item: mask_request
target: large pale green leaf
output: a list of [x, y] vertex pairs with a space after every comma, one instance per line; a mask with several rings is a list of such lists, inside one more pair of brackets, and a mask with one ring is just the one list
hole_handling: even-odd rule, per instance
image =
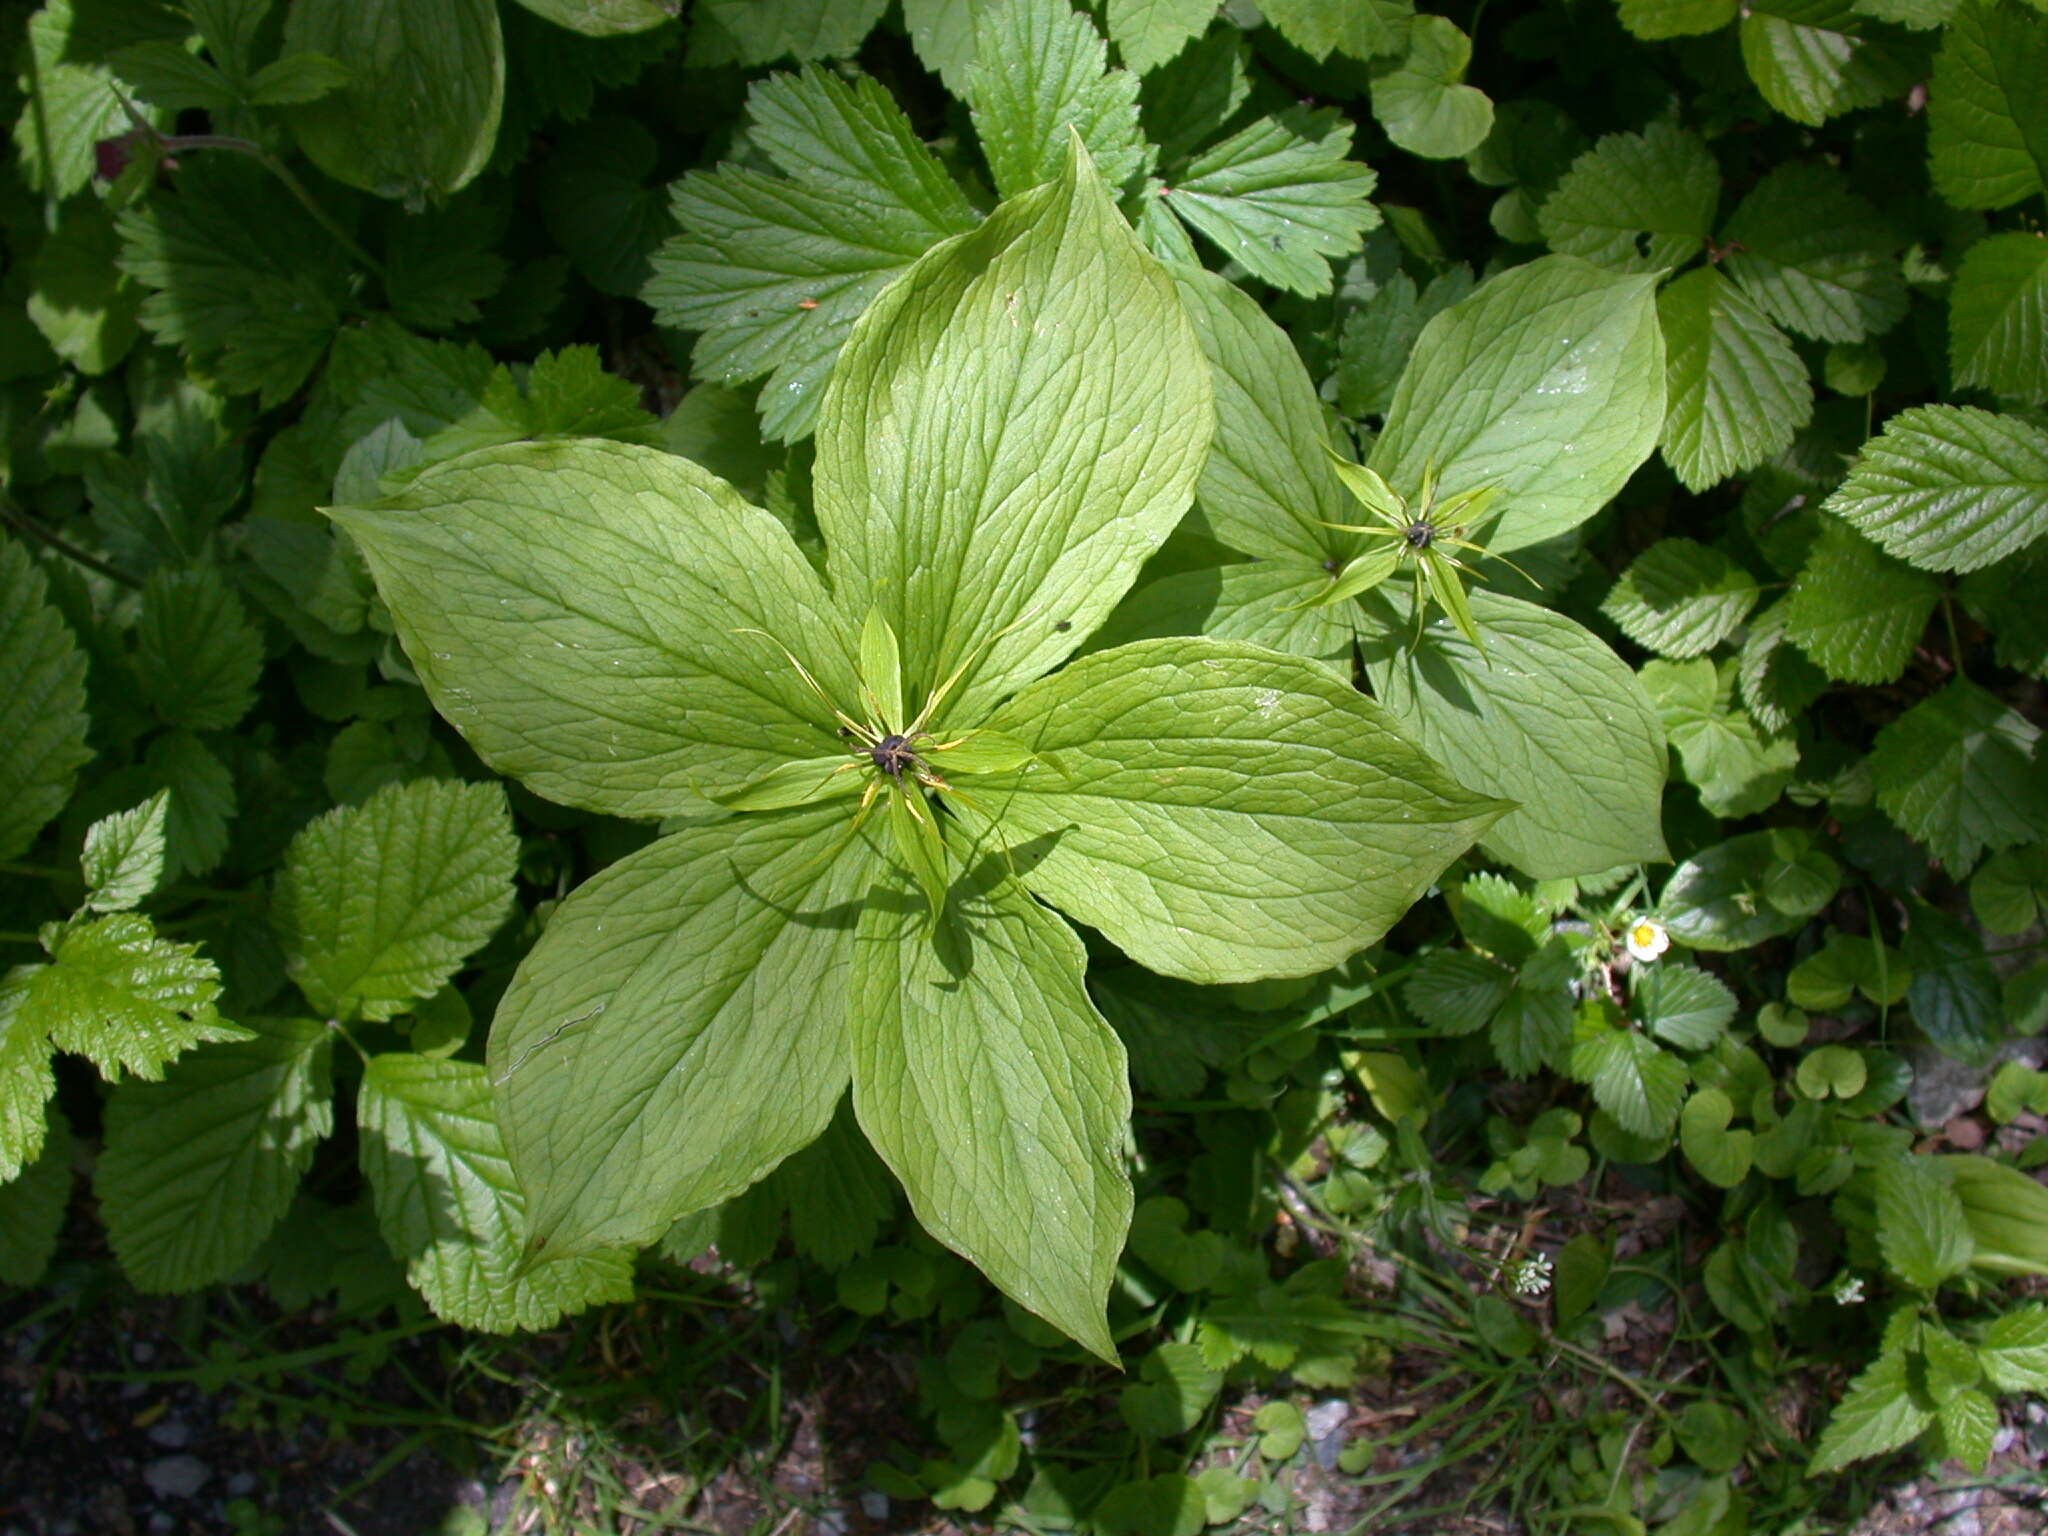
[[1815, 127], [1842, 113], [1871, 106], [1903, 94], [1916, 78], [1916, 67], [1924, 67], [1924, 54], [1901, 37], [1856, 15], [1852, 0], [1771, 0], [1768, 9], [1757, 5], [1745, 11], [1739, 31], [1742, 54], [1751, 78], [1767, 102], [1794, 121]]
[[290, 1205], [316, 1148], [333, 1128], [327, 1028], [316, 1020], [251, 1020], [249, 1037], [191, 1052], [170, 1067], [161, 1082], [126, 1082], [114, 1089], [106, 1113], [103, 1150], [95, 1172], [95, 1192], [115, 1250], [130, 1280], [144, 1291], [186, 1291], [227, 1279], [251, 1257]]
[[545, 1328], [591, 1304], [629, 1299], [632, 1291], [632, 1258], [618, 1250], [553, 1258], [520, 1272], [525, 1211], [497, 1124], [484, 1068], [473, 1063], [408, 1055], [379, 1055], [366, 1065], [357, 1105], [362, 1160], [384, 1236], [437, 1316], [469, 1328], [497, 1332]]
[[1839, 170], [1812, 162], [1790, 162], [1770, 172], [1744, 199], [1722, 233], [1730, 252], [1724, 268], [1772, 319], [1810, 338], [1851, 343], [1886, 331], [1906, 313], [1907, 291], [1897, 254], [1901, 240], [1876, 208], [1850, 191]]
[[1447, 17], [1421, 14], [1409, 26], [1407, 52], [1398, 66], [1377, 74], [1370, 89], [1373, 114], [1397, 146], [1414, 154], [1438, 159], [1455, 158], [1474, 150], [1487, 136], [1495, 121], [1493, 104], [1483, 91], [1463, 83], [1472, 50], [1471, 40]]
[[1825, 510], [1843, 519], [1894, 556], [1926, 571], [1976, 571], [2030, 545], [2048, 533], [2048, 432], [2023, 419], [1964, 406], [1934, 405], [1910, 408], [1890, 418], [1879, 435], [1861, 448], [1843, 485], [1826, 501]]
[[846, 81], [820, 69], [758, 81], [748, 99], [750, 134], [782, 175], [731, 165], [687, 175], [673, 187], [672, 208], [682, 232], [655, 252], [645, 297], [662, 320], [702, 333], [692, 356], [697, 377], [729, 386], [766, 375], [760, 402], [763, 433], [790, 442], [810, 432], [828, 373], [854, 323], [879, 291], [940, 239], [973, 227], [977, 216], [937, 158], [920, 142], [900, 109], [873, 80]]
[[1291, 562], [1259, 561], [1178, 573], [1135, 589], [1091, 640], [1089, 650], [1101, 650], [1137, 640], [1176, 635], [1205, 634], [1219, 639], [1242, 640], [1316, 660], [1349, 677], [1357, 611], [1351, 603], [1316, 605], [1312, 602], [1329, 580], [1322, 570]]
[[1123, 1157], [1131, 1104], [1123, 1046], [1086, 997], [1085, 952], [1077, 934], [1008, 878], [1001, 854], [985, 849], [954, 887], [936, 931], [926, 936], [924, 901], [906, 890], [879, 888], [861, 913], [850, 981], [848, 1018], [855, 1108], [864, 1132], [904, 1186], [919, 1221], [938, 1239], [973, 1261], [1000, 1289], [1108, 1361], [1117, 1359], [1105, 1316], [1107, 1294], [1130, 1222], [1132, 1197]]
[[56, 1089], [49, 1038], [21, 1008], [34, 968], [18, 967], [0, 978], [0, 1181], [13, 1180], [40, 1155], [45, 1145], [46, 1105]]
[[1746, 294], [1711, 267], [1700, 267], [1674, 280], [1657, 298], [1657, 309], [1668, 349], [1667, 382], [1669, 408], [1661, 444], [1667, 462], [1687, 488], [1700, 491], [1783, 450], [1812, 415], [1812, 390], [1807, 371], [1790, 342]]
[[856, 328], [836, 369], [819, 422], [815, 496], [835, 589], [849, 610], [879, 609], [898, 635], [910, 708], [958, 670], [962, 677], [939, 716], [977, 723], [995, 701], [1065, 658], [1098, 626], [1185, 509], [1214, 428], [1208, 373], [1169, 276], [1137, 243], [1076, 140], [1062, 178], [1001, 206], [979, 230], [942, 245], [879, 299]]
[[879, 866], [874, 843], [846, 837], [843, 805], [692, 822], [601, 872], [564, 901], [514, 978], [494, 1022], [487, 1059], [510, 1154], [530, 1203], [534, 1231], [557, 1253], [650, 1242], [676, 1218], [737, 1195], [823, 1131], [848, 1080], [844, 1041], [845, 975], [858, 908]]
[[1632, 671], [1599, 639], [1564, 615], [1518, 599], [1475, 589], [1469, 601], [1484, 642], [1483, 654], [1445, 621], [1426, 626], [1420, 643], [1411, 645], [1413, 620], [1383, 600], [1367, 600], [1381, 638], [1365, 646], [1363, 659], [1375, 695], [1423, 748], [1472, 788], [1520, 803], [1483, 834], [1487, 851], [1539, 879], [1584, 874], [1667, 857], [1660, 823], [1667, 754], [1662, 725]]
[[1820, 534], [1784, 605], [1786, 636], [1835, 680], [1865, 684], [1889, 682], [1901, 674], [1941, 594], [1935, 579], [1883, 553], [1874, 544], [1839, 521], [1823, 518]]
[[511, 909], [517, 846], [500, 786], [427, 779], [384, 787], [360, 806], [342, 806], [313, 821], [292, 840], [277, 880], [271, 916], [290, 974], [316, 1008], [337, 1017], [385, 1020], [438, 991], [499, 926]]
[[1870, 759], [1870, 774], [1879, 804], [1897, 825], [1961, 875], [1987, 847], [1994, 850], [2048, 836], [2048, 780], [2038, 756], [2039, 730], [2023, 715], [1968, 679], [1959, 679], [1894, 720], [1877, 735]]
[[2048, 187], [2048, 17], [1999, 0], [1967, 0], [1944, 32], [1927, 97], [1932, 178], [1942, 197], [1962, 208], [2003, 208]]
[[48, 1037], [57, 1047], [89, 1057], [110, 1080], [123, 1070], [152, 1081], [161, 1077], [166, 1064], [195, 1044], [240, 1039], [244, 1031], [220, 1017], [215, 1006], [221, 988], [217, 968], [192, 945], [160, 939], [148, 919], [130, 912], [65, 924], [47, 923], [39, 936], [51, 962], [26, 969], [11, 1029]]
[[1664, 342], [1658, 327], [1653, 276], [1617, 276], [1571, 256], [1541, 258], [1493, 278], [1424, 327], [1369, 461], [1399, 493], [1412, 496], [1433, 465], [1441, 497], [1480, 487], [1497, 487], [1502, 513], [1483, 535], [1487, 548], [1505, 552], [1548, 538], [1585, 522], [1616, 493], [1653, 448], [1664, 416]]
[[1061, 0], [994, 0], [977, 8], [974, 62], [967, 86], [977, 132], [999, 195], [1010, 197], [1057, 178], [1068, 160], [1068, 134], [1077, 134], [1105, 179], [1118, 187], [1146, 169], [1150, 154], [1139, 124], [1137, 75], [1107, 68], [1107, 48], [1092, 23]]
[[74, 1145], [68, 1122], [53, 1103], [48, 1106], [48, 1130], [42, 1137], [40, 1154], [16, 1175], [0, 1176], [0, 1285], [28, 1287], [38, 1283], [56, 1246], [74, 1181]]
[[1088, 656], [1021, 692], [990, 724], [1031, 744], [1048, 759], [1012, 776], [985, 780], [961, 814], [1009, 849], [1020, 879], [1064, 911], [1097, 927], [1140, 963], [1166, 974], [1206, 983], [1313, 974], [1343, 960], [1380, 936], [1455, 858], [1509, 807], [1462, 788], [1408, 740], [1387, 713], [1321, 665], [1243, 642], [1190, 639], [1144, 641]]
[[86, 743], [85, 659], [56, 608], [48, 601], [45, 580], [23, 547], [0, 535], [0, 673], [7, 681], [0, 693], [0, 860], [18, 858], [69, 799], [76, 771], [92, 757]]
[[1328, 293], [1333, 283], [1329, 263], [1351, 256], [1381, 216], [1367, 200], [1378, 180], [1371, 168], [1348, 158], [1354, 135], [1353, 125], [1336, 111], [1292, 108], [1253, 123], [1198, 154], [1158, 196], [1180, 218], [1263, 281], [1309, 296]]
[[337, 60], [351, 72], [346, 88], [292, 111], [291, 122], [300, 146], [321, 169], [341, 182], [413, 205], [444, 198], [473, 179], [488, 162], [494, 147], [505, 89], [505, 50], [494, 0], [293, 0], [285, 28], [286, 51], [319, 54]]
[[383, 508], [334, 510], [366, 554], [415, 668], [438, 707], [492, 766], [555, 800], [620, 815], [650, 818], [693, 811], [783, 762], [839, 752], [830, 714], [776, 646], [788, 646], [837, 702], [854, 701], [852, 671], [826, 591], [781, 524], [691, 463], [653, 450], [609, 441], [509, 444], [430, 468]]
[[1324, 407], [1291, 340], [1242, 289], [1218, 275], [1190, 267], [1175, 268], [1176, 282], [1211, 374], [1216, 410], [1216, 434], [1195, 493], [1216, 539], [1242, 553], [1286, 562], [1304, 575], [1330, 558], [1348, 555], [1358, 543], [1325, 525], [1360, 521], [1361, 512], [1330, 466], [1331, 439]]
[[1979, 240], [1967, 250], [1950, 291], [1950, 363], [1958, 386], [1977, 386], [2039, 404], [2048, 402], [2048, 350], [2040, 340], [2048, 331], [2048, 238], [2038, 233], [2014, 231]]
[[1553, 249], [1627, 272], [1651, 272], [1682, 265], [1704, 248], [1719, 196], [1719, 174], [1706, 145], [1694, 134], [1657, 121], [1640, 134], [1608, 134], [1576, 160], [1537, 215], [1544, 237]]

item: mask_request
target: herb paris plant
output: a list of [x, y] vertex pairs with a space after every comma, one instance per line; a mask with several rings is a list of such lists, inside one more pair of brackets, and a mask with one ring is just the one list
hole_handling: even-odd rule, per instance
[[[1080, 939], [1034, 896], [1095, 927], [1154, 971], [1207, 983], [1315, 973], [1374, 941], [1510, 805], [1466, 791], [1345, 681], [1312, 662], [1238, 640], [1143, 640], [1060, 667], [1101, 623], [1187, 506], [1214, 427], [1207, 370], [1169, 275], [1138, 245], [1077, 142], [1059, 179], [1009, 200], [977, 229], [939, 245], [879, 297], [852, 333], [820, 410], [815, 512], [829, 548], [822, 582], [781, 525], [691, 462], [612, 441], [491, 448], [430, 469], [381, 507], [333, 510], [360, 543], [429, 694], [489, 762], [554, 799], [610, 814], [665, 819], [666, 836], [592, 878], [560, 907], [502, 1003], [489, 1046], [489, 1073], [538, 1252], [555, 1256], [652, 1241], [677, 1217], [736, 1195], [823, 1132], [848, 1085], [861, 1128], [902, 1182], [920, 1221], [1016, 1299], [1109, 1358], [1105, 1297], [1131, 1214], [1121, 1148], [1130, 1106], [1123, 1048], [1085, 994]], [[954, 743], [981, 743], [972, 793], [952, 790], [944, 759]], [[887, 796], [896, 836], [881, 839], [854, 800]]]

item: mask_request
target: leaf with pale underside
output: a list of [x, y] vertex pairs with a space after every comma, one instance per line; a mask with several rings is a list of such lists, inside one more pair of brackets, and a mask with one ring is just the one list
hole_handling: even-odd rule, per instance
[[528, 1198], [533, 1230], [556, 1253], [651, 1242], [677, 1217], [737, 1195], [822, 1131], [847, 1081], [844, 1025], [853, 925], [878, 861], [873, 832], [847, 840], [845, 806], [825, 806], [689, 823], [593, 877], [563, 902], [513, 980], [494, 1021], [487, 1060], [510, 1156]]
[[1175, 281], [1211, 375], [1216, 411], [1216, 435], [1196, 489], [1197, 499], [1218, 541], [1244, 553], [1313, 568], [1332, 557], [1345, 558], [1362, 542], [1336, 532], [1328, 524], [1357, 522], [1359, 508], [1338, 479], [1328, 456], [1331, 441], [1325, 409], [1291, 340], [1242, 289], [1215, 274], [1189, 267], [1174, 268]]
[[834, 700], [855, 700], [852, 663], [830, 597], [781, 524], [689, 461], [624, 443], [574, 441], [507, 445], [429, 469], [381, 507], [332, 510], [364, 550], [411, 660], [436, 705], [492, 766], [554, 800], [617, 815], [650, 818], [696, 811], [783, 763], [839, 751], [833, 717], [780, 651], [777, 640], [799, 649], [811, 674]]
[[1145, 641], [1090, 655], [1019, 693], [990, 723], [1028, 742], [1064, 774], [1038, 764], [1011, 779], [987, 780], [963, 815], [970, 825], [1006, 844], [1023, 883], [1067, 913], [1095, 926], [1142, 964], [1166, 974], [1206, 983], [1313, 974], [1347, 958], [1382, 934], [1446, 866], [1509, 807], [1466, 790], [1414, 746], [1384, 711], [1320, 665], [1241, 642], [1186, 639]]
[[903, 1185], [925, 1229], [971, 1260], [1007, 1294], [1109, 1361], [1117, 1359], [1103, 1306], [1130, 1221], [1132, 1197], [1123, 1157], [1131, 1101], [1123, 1046], [1087, 997], [1083, 982], [1085, 951], [1074, 932], [1009, 879], [1001, 855], [986, 850], [954, 886], [939, 926], [927, 940], [923, 902], [903, 889], [878, 891], [862, 911], [850, 979], [851, 994], [862, 1001], [848, 1019], [856, 1113], [866, 1134]]
[[1430, 321], [1420, 335], [1368, 464], [1411, 501], [1433, 465], [1440, 500], [1467, 490], [1495, 487], [1501, 512], [1484, 533], [1488, 550], [1507, 553], [1582, 524], [1612, 498], [1653, 449], [1665, 413], [1664, 342], [1657, 323], [1654, 277], [1616, 275], [1570, 256], [1551, 256], [1506, 271]]
[[1089, 650], [1101, 650], [1139, 640], [1178, 635], [1203, 634], [1214, 638], [1245, 641], [1317, 660], [1341, 675], [1348, 675], [1357, 627], [1357, 609], [1349, 603], [1322, 605], [1315, 600], [1329, 587], [1330, 577], [1321, 569], [1292, 562], [1257, 561], [1179, 573], [1135, 589], [1091, 640]]
[[918, 703], [958, 669], [962, 676], [931, 724], [980, 724], [994, 702], [1065, 658], [1097, 627], [1186, 508], [1213, 429], [1208, 374], [1169, 277], [1135, 240], [1076, 140], [1061, 179], [1007, 202], [979, 229], [933, 251], [864, 316], [843, 353], [819, 419], [816, 501], [834, 587], [877, 604], [900, 640], [906, 699]]
[[1488, 851], [1539, 879], [1593, 873], [1620, 865], [1667, 857], [1660, 824], [1666, 757], [1663, 728], [1634, 674], [1596, 637], [1564, 615], [1516, 598], [1474, 589], [1469, 598], [1484, 644], [1478, 649], [1444, 623], [1425, 625], [1420, 642], [1412, 645], [1413, 619], [1385, 599], [1367, 600], [1379, 638], [1364, 645], [1364, 664], [1375, 695], [1422, 746], [1469, 786], [1519, 803], [1483, 834]]

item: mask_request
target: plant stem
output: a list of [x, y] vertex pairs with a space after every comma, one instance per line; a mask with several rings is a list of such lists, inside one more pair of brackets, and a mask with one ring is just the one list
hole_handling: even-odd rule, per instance
[[170, 154], [193, 149], [217, 149], [250, 156], [276, 177], [333, 240], [381, 281], [385, 280], [384, 269], [317, 201], [281, 159], [264, 146], [252, 140], [221, 134], [166, 135], [144, 117], [124, 95], [116, 92], [135, 129], [149, 137], [161, 153]]
[[1951, 662], [1957, 679], [1966, 679], [1966, 674], [1954, 611], [1953, 593], [1944, 591], [1941, 603], [1950, 649]]
[[9, 501], [0, 500], [0, 519], [17, 531], [37, 540], [71, 561], [126, 587], [138, 588], [143, 584], [135, 578], [73, 544]]

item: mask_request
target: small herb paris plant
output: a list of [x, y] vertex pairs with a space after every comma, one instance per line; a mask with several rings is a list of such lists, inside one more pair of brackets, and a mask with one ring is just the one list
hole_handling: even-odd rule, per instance
[[[1509, 804], [1465, 790], [1346, 682], [1311, 662], [1241, 640], [1160, 638], [1071, 661], [1185, 510], [1213, 432], [1208, 373], [1171, 278], [1137, 243], [1077, 142], [1063, 173], [927, 255], [877, 300], [852, 334], [820, 411], [815, 510], [829, 550], [822, 581], [780, 524], [692, 463], [625, 444], [583, 441], [490, 449], [429, 470], [385, 504], [332, 511], [358, 541], [434, 702], [495, 767], [572, 806], [665, 822], [663, 837], [591, 879], [562, 904], [500, 1005], [487, 1054], [499, 1119], [527, 1200], [535, 1261], [651, 1241], [678, 1217], [736, 1195], [823, 1132], [844, 1093], [924, 1225], [1024, 1305], [1112, 1359], [1104, 1301], [1131, 1216], [1122, 1148], [1130, 1106], [1123, 1048], [1086, 996], [1081, 941], [1043, 902], [1093, 926], [1154, 972], [1210, 983], [1315, 973], [1371, 943]], [[886, 798], [889, 836], [866, 816]]]

